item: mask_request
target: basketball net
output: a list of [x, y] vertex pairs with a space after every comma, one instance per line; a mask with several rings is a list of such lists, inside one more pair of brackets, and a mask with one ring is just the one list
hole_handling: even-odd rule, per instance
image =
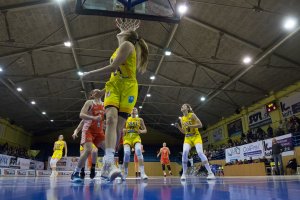
[[136, 19], [130, 19], [126, 18], [124, 19], [120, 18], [116, 18], [116, 26], [118, 27], [121, 32], [128, 31], [134, 31], [138, 29], [140, 25], [140, 20]]

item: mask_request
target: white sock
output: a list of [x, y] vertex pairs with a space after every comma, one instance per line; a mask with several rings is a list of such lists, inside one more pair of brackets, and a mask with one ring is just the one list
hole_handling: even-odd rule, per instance
[[75, 172], [80, 172], [81, 170], [81, 168], [77, 167], [75, 168]]
[[207, 164], [206, 162], [205, 167], [209, 174], [212, 173], [211, 169], [208, 163]]
[[183, 170], [183, 174], [186, 174], [187, 170], [187, 163], [185, 162], [182, 163]]
[[106, 161], [110, 162], [114, 162], [114, 156], [115, 150], [112, 148], [107, 148], [106, 147], [105, 152]]
[[144, 165], [140, 166], [139, 165], [140, 172], [141, 174], [145, 174], [144, 167]]

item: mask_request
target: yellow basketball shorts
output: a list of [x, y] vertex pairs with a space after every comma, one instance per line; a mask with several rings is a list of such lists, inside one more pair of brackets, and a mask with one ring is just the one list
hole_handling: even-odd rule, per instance
[[130, 146], [132, 149], [136, 143], [141, 143], [141, 139], [139, 135], [137, 134], [127, 134], [125, 135], [124, 136], [124, 140], [123, 145], [127, 145], [126, 144]]
[[192, 136], [185, 136], [184, 143], [186, 143], [190, 145], [192, 147], [196, 145], [197, 144], [202, 144], [202, 139], [200, 135], [198, 134], [196, 134]]
[[58, 160], [62, 158], [62, 156], [63, 152], [59, 150], [55, 150], [52, 156], [52, 159], [58, 159]]
[[136, 80], [134, 79], [123, 78], [117, 75], [116, 76], [112, 75], [110, 79], [106, 84], [105, 89], [106, 91], [104, 103], [104, 106], [113, 106], [119, 109], [119, 112], [124, 112], [130, 114], [136, 103], [138, 95], [138, 84]]
[[[84, 146], [82, 145], [80, 145], [80, 151], [81, 153], [84, 149]], [[97, 147], [93, 144], [92, 143], [92, 148], [95, 149], [97, 149]]]

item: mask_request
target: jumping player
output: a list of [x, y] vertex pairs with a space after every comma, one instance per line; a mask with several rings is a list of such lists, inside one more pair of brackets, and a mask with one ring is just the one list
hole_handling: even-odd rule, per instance
[[131, 30], [126, 30], [119, 26], [121, 32], [117, 35], [119, 46], [110, 59], [110, 63], [108, 66], [89, 72], [84, 73], [84, 76], [97, 72], [112, 71], [116, 71], [111, 74], [110, 80], [106, 83], [105, 90], [105, 99], [104, 103], [106, 112], [106, 122], [105, 153], [103, 167], [101, 175], [104, 178], [110, 181], [114, 180], [117, 177], [121, 177], [121, 171], [116, 166], [114, 162], [114, 157], [116, 146], [116, 144], [120, 137], [119, 135], [125, 124], [128, 114], [130, 114], [137, 100], [138, 92], [138, 85], [136, 77], [137, 68], [142, 73], [146, 71], [149, 51], [147, 45], [144, 40], [140, 38], [134, 30], [138, 27], [135, 27]]
[[[87, 100], [84, 105], [80, 113], [80, 118], [84, 120], [84, 124], [82, 130], [81, 143], [84, 147], [84, 151], [81, 155], [77, 166], [71, 177], [72, 181], [76, 182], [78, 181], [82, 181], [81, 177], [80, 177], [79, 173], [84, 166], [88, 156], [92, 153], [93, 149], [93, 143], [97, 147], [103, 147], [105, 138], [103, 129], [104, 111], [104, 107], [101, 98], [103, 94], [99, 89], [93, 89], [92, 94], [93, 100]], [[91, 169], [93, 179], [95, 175], [95, 163]], [[97, 160], [94, 157], [93, 160]]]
[[134, 148], [136, 153], [139, 165], [139, 167], [141, 174], [141, 179], [146, 180], [148, 179], [148, 176], [145, 174], [144, 167], [142, 149], [140, 134], [146, 134], [147, 130], [145, 125], [143, 119], [138, 117], [138, 112], [137, 108], [133, 108], [132, 112], [131, 117], [128, 118], [126, 122], [126, 126], [123, 132], [124, 132], [124, 175], [123, 177], [125, 180], [128, 175], [128, 165], [130, 160], [131, 148]]
[[166, 176], [165, 165], [166, 167], [166, 164], [170, 175], [172, 175], [170, 163], [169, 156], [171, 154], [169, 148], [167, 147], [165, 142], [164, 141], [163, 146], [160, 150], [157, 156], [157, 157], [161, 156], [161, 159], [160, 159], [162, 166], [162, 168], [163, 172], [165, 178]]
[[210, 166], [209, 165], [208, 160], [204, 153], [203, 154], [202, 139], [200, 133], [198, 129], [202, 127], [202, 123], [199, 119], [193, 112], [191, 106], [188, 104], [183, 104], [181, 108], [181, 112], [183, 113], [183, 116], [179, 118], [181, 122], [181, 128], [177, 122], [175, 125], [184, 135], [185, 133], [185, 138], [183, 147], [182, 162], [183, 168], [183, 172], [181, 178], [182, 182], [186, 180], [187, 165], [188, 159], [188, 155], [190, 150], [194, 145], [195, 147], [197, 152], [208, 173], [207, 179], [215, 179], [215, 177], [211, 170]]
[[65, 141], [62, 139], [64, 139], [63, 135], [59, 135], [58, 142], [57, 140], [54, 144], [53, 150], [54, 152], [51, 158], [50, 162], [50, 166], [52, 170], [51, 176], [49, 177], [53, 178], [57, 176], [58, 174], [56, 170], [56, 165], [58, 161], [62, 158], [63, 150], [64, 147], [65, 149], [65, 153], [64, 157], [67, 157], [67, 145]]

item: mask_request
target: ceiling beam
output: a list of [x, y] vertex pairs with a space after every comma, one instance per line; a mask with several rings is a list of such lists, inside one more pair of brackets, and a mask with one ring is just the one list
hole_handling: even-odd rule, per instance
[[[283, 37], [278, 40], [269, 46], [267, 49], [257, 56], [256, 60], [250, 65], [242, 71], [233, 77], [223, 85], [218, 88], [222, 89], [225, 89], [229, 87], [232, 84], [237, 81], [249, 71], [254, 68], [254, 67], [268, 56], [271, 54], [285, 42], [296, 34], [300, 31], [300, 26], [295, 29], [295, 30]], [[205, 103], [209, 102], [211, 100], [219, 94], [220, 94], [221, 91], [219, 90], [214, 90], [209, 94]], [[200, 105], [200, 104], [194, 109], [196, 110], [202, 107], [203, 105], [204, 104]]]
[[[167, 41], [165, 47], [165, 49], [169, 48], [170, 45], [173, 39], [174, 38], [179, 25], [177, 24], [175, 24]], [[157, 67], [154, 73], [154, 75], [158, 75], [160, 69], [162, 65], [165, 58], [165, 57], [164, 53], [161, 57]], [[149, 86], [147, 90], [147, 92], [143, 100], [142, 105], [142, 107], [145, 101], [146, 101], [147, 97], [146, 95], [151, 92], [151, 86]], [[154, 81], [153, 79], [152, 82]]]
[[[253, 48], [260, 51], [261, 52], [262, 52], [266, 49], [264, 47], [260, 47], [260, 46], [254, 43], [247, 40], [227, 31], [210, 24], [206, 22], [202, 21], [198, 19], [195, 19], [191, 17], [185, 16], [183, 19], [188, 21], [194, 24], [202, 27], [217, 33], [222, 33], [228, 38], [232, 39], [232, 40], [245, 45], [249, 47]], [[299, 63], [288, 58], [284, 56], [277, 53], [273, 53], [273, 55], [278, 57], [279, 58], [299, 67], [300, 67], [300, 63]]]
[[7, 11], [18, 11], [30, 8], [34, 8], [44, 6], [50, 5], [56, 3], [55, 0], [35, 0], [33, 1], [28, 1], [21, 3], [9, 5], [4, 6], [0, 6], [0, 12]]
[[[32, 48], [26, 48], [22, 50], [10, 53], [0, 55], [0, 59], [4, 59], [22, 55], [33, 51], [39, 51], [46, 50], [57, 47], [65, 48], [67, 47], [63, 47], [63, 43], [66, 41], [62, 41], [60, 42], [51, 44], [43, 45], [37, 45], [36, 47]], [[111, 35], [117, 33], [117, 29], [112, 29], [114, 30], [110, 30], [82, 37], [74, 38], [74, 42], [75, 40], [78, 44], [79, 43], [92, 40]]]

